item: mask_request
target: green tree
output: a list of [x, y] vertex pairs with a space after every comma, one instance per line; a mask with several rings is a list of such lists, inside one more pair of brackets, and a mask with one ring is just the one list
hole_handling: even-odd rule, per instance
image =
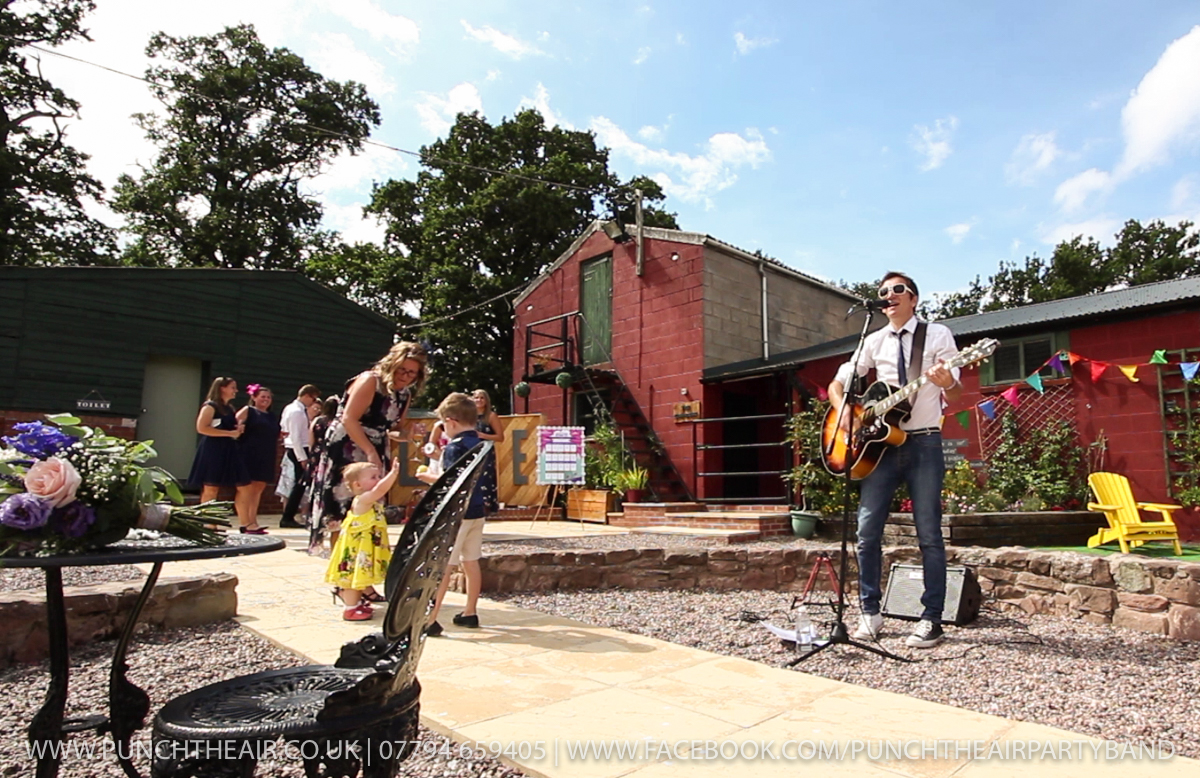
[[[355, 260], [346, 281], [364, 288], [377, 283], [385, 313], [405, 325], [421, 325], [405, 332], [431, 342], [435, 352], [435, 372], [426, 391], [434, 400], [453, 390], [486, 388], [499, 408], [508, 408], [513, 352], [512, 307], [505, 293], [522, 288], [547, 268], [591, 221], [619, 207], [627, 220], [632, 219], [629, 191], [640, 187], [648, 204], [643, 210], [645, 225], [677, 228], [674, 216], [655, 206], [665, 198], [660, 186], [647, 178], [637, 178], [622, 185], [608, 167], [608, 150], [596, 146], [594, 134], [546, 126], [539, 112], [529, 109], [493, 125], [476, 113], [459, 115], [448, 136], [421, 150], [424, 168], [414, 180], [392, 180], [376, 187], [367, 211], [386, 222], [387, 268]], [[336, 259], [324, 265], [324, 274], [335, 275]], [[560, 182], [574, 188], [553, 186], [542, 181]], [[495, 174], [481, 168], [503, 171], [512, 175]]]
[[153, 95], [165, 105], [165, 115], [136, 114], [136, 123], [160, 149], [157, 159], [138, 179], [123, 175], [117, 185], [114, 209], [127, 216], [127, 230], [135, 236], [125, 258], [133, 264], [276, 269], [299, 268], [310, 253], [329, 245], [318, 226], [323, 213], [319, 202], [300, 191], [301, 182], [320, 173], [340, 152], [358, 153], [373, 126], [379, 126], [379, 108], [360, 83], [328, 81], [289, 49], [264, 47], [251, 25], [229, 27], [217, 35], [175, 38], [160, 32], [152, 37], [146, 50], [147, 57], [167, 62], [147, 69]]
[[1191, 222], [1185, 221], [1173, 228], [1155, 220], [1144, 226], [1136, 220], [1128, 220], [1116, 237], [1116, 245], [1105, 250], [1095, 239], [1078, 237], [1059, 243], [1048, 261], [1034, 255], [1026, 258], [1023, 264], [1002, 261], [997, 272], [984, 283], [977, 276], [967, 291], [944, 295], [926, 309], [931, 318], [947, 318], [1015, 307], [1100, 292], [1112, 289], [1200, 275], [1200, 239]]
[[84, 201], [100, 199], [104, 187], [84, 170], [87, 156], [65, 143], [67, 121], [78, 116], [79, 103], [42, 76], [39, 59], [30, 46], [57, 46], [75, 39], [89, 39], [81, 21], [95, 6], [90, 0], [0, 0], [0, 265], [83, 264], [111, 263], [116, 247], [111, 229], [85, 213]]

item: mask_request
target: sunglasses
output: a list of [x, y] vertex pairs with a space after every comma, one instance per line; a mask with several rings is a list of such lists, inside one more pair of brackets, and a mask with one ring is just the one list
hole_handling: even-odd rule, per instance
[[893, 293], [899, 295], [908, 292], [915, 294], [915, 292], [910, 287], [903, 283], [898, 283], [893, 285], [883, 287], [878, 290], [878, 294], [880, 298], [885, 298]]

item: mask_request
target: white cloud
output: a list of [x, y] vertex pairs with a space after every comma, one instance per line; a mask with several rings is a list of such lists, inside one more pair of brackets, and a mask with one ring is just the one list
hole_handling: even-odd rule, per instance
[[486, 75], [485, 80], [491, 82], [497, 80], [501, 75], [501, 71], [494, 69], [489, 69]]
[[1068, 213], [1080, 210], [1084, 205], [1090, 195], [1096, 192], [1102, 192], [1111, 188], [1113, 184], [1112, 176], [1108, 173], [1095, 168], [1091, 168], [1061, 183], [1055, 191], [1054, 202]]
[[1167, 162], [1175, 148], [1196, 143], [1200, 138], [1200, 26], [1196, 26], [1185, 35], [1170, 44], [1155, 65], [1143, 78], [1122, 111], [1122, 123], [1126, 144], [1123, 157], [1115, 171], [1115, 176], [1122, 180], [1133, 174]]
[[[490, 26], [476, 28], [464, 20], [459, 20], [470, 38], [489, 44], [498, 51], [515, 59], [520, 59], [526, 56], [539, 54], [543, 54], [536, 46], [501, 32]], [[548, 39], [548, 33], [542, 33], [542, 40]]]
[[569, 130], [575, 130], [574, 125], [553, 111], [549, 103], [549, 94], [543, 84], [538, 82], [534, 98], [523, 97], [518, 106], [518, 110], [523, 110], [529, 108], [534, 108], [541, 114], [547, 127], [553, 127], [557, 126]]
[[386, 226], [374, 216], [364, 217], [362, 203], [354, 203], [347, 205], [337, 205], [324, 203], [324, 222], [326, 226], [339, 232], [344, 240], [349, 243], [371, 243], [382, 244], [385, 236]]
[[633, 61], [633, 65], [639, 65], [648, 60], [652, 51], [651, 47], [645, 46], [638, 49], [637, 53]]
[[327, 0], [324, 4], [327, 10], [340, 16], [357, 28], [368, 32], [372, 39], [386, 41], [395, 47], [393, 54], [406, 55], [419, 43], [420, 33], [418, 24], [407, 17], [391, 14], [371, 0]]
[[760, 133], [754, 129], [747, 129], [744, 136], [733, 133], [719, 133], [709, 137], [702, 154], [694, 156], [683, 153], [651, 148], [630, 138], [627, 133], [606, 117], [598, 117], [591, 120], [590, 129], [595, 132], [599, 141], [615, 153], [630, 158], [662, 186], [666, 193], [688, 202], [703, 203], [707, 209], [714, 207], [712, 196], [737, 182], [736, 170], [746, 165], [756, 168], [771, 158], [771, 153]]
[[408, 168], [405, 157], [398, 152], [380, 146], [367, 144], [358, 155], [343, 153], [322, 173], [306, 185], [306, 189], [322, 198], [333, 192], [350, 193], [361, 197], [369, 193], [374, 183], [396, 177]]
[[952, 225], [943, 230], [951, 239], [954, 244], [959, 244], [967, 237], [973, 226], [973, 222], [965, 222]]
[[685, 35], [681, 32], [677, 32], [675, 37], [676, 45], [686, 45], [687, 41]]
[[1062, 153], [1055, 143], [1055, 132], [1039, 134], [1028, 134], [1022, 137], [1014, 150], [1006, 167], [1006, 178], [1011, 183], [1028, 186], [1035, 182], [1039, 174], [1048, 168]]
[[922, 125], [915, 125], [913, 130], [914, 134], [910, 139], [911, 146], [926, 159], [919, 168], [924, 172], [939, 168], [953, 152], [951, 142], [953, 134], [957, 127], [958, 121], [956, 117], [950, 116], [944, 119], [936, 119], [933, 128]]
[[416, 108], [423, 127], [432, 134], [440, 137], [449, 131], [459, 113], [478, 111], [483, 112], [481, 96], [476, 86], [468, 81], [454, 86], [444, 98], [428, 93], [423, 93], [421, 102], [417, 104]]
[[759, 48], [768, 47], [778, 42], [775, 38], [748, 38], [740, 31], [734, 34], [735, 44], [738, 54], [744, 56]]
[[318, 48], [309, 54], [308, 58], [314, 67], [325, 76], [337, 80], [355, 80], [365, 85], [371, 95], [378, 96], [395, 92], [395, 83], [388, 76], [384, 65], [356, 46], [349, 36], [341, 33], [322, 33], [312, 37]]
[[1043, 230], [1041, 237], [1044, 244], [1055, 246], [1062, 242], [1071, 240], [1076, 237], [1093, 238], [1102, 245], [1111, 245], [1115, 235], [1122, 227], [1121, 220], [1109, 217], [1099, 217], [1094, 219], [1071, 223], [1064, 223]]
[[663, 131], [659, 128], [652, 125], [647, 125], [640, 128], [637, 133], [640, 138], [647, 141], [653, 142], [661, 140], [663, 136]]
[[1192, 174], [1182, 178], [1172, 187], [1171, 200], [1171, 208], [1178, 210], [1183, 210], [1192, 206], [1197, 200], [1198, 188], [1197, 189], [1198, 179], [1196, 175]]

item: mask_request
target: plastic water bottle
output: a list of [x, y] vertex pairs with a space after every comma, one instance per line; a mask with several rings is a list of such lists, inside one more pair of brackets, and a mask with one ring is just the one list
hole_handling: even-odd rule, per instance
[[814, 628], [809, 614], [805, 605], [801, 603], [797, 608], [795, 620], [797, 650], [801, 653], [807, 653], [811, 651], [813, 647], [813, 640]]

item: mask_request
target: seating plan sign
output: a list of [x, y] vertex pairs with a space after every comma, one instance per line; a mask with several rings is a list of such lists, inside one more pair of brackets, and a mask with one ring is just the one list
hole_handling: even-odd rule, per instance
[[584, 483], [585, 433], [583, 427], [547, 426], [538, 426], [537, 431], [537, 448], [538, 456], [537, 479], [539, 485], [578, 485]]

